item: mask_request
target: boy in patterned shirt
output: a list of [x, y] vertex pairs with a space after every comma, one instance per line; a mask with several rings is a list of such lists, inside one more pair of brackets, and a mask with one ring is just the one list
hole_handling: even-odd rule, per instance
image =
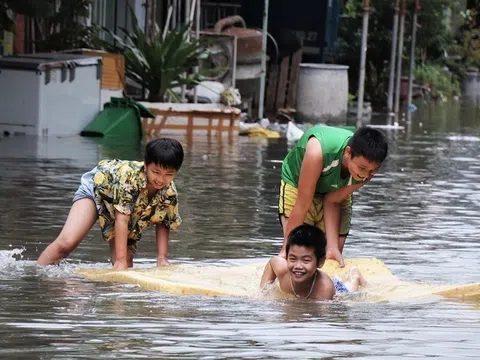
[[182, 164], [184, 157], [182, 145], [174, 139], [163, 138], [152, 140], [146, 145], [144, 161], [103, 160], [93, 169], [82, 176], [80, 186], [74, 196], [72, 206], [65, 224], [59, 236], [42, 253], [36, 262], [40, 265], [53, 264], [69, 255], [80, 243], [98, 219], [104, 240], [109, 243], [112, 263], [115, 270], [123, 270], [133, 266], [133, 258], [143, 231], [150, 225], [156, 225], [157, 266], [168, 265], [167, 255], [170, 230], [176, 229], [182, 222], [178, 212], [177, 190], [173, 181]]

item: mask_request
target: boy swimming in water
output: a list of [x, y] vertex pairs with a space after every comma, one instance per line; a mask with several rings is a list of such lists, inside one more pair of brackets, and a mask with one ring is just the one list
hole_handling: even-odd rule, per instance
[[346, 281], [342, 282], [336, 278], [333, 280], [324, 272], [319, 269], [323, 266], [326, 258], [326, 240], [325, 236], [321, 230], [313, 225], [303, 224], [292, 230], [288, 237], [286, 248], [286, 259], [280, 256], [275, 256], [267, 263], [261, 280], [260, 287], [264, 288], [266, 284], [272, 283], [278, 276], [280, 289], [286, 293], [294, 295], [299, 298], [304, 298], [326, 300], [331, 300], [336, 293], [354, 292], [366, 283], [364, 278], [356, 268], [351, 269], [350, 273]]

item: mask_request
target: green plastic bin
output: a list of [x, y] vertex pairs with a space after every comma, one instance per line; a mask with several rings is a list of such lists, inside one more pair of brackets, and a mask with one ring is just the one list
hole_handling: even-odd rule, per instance
[[96, 116], [94, 120], [90, 123], [81, 131], [80, 135], [86, 137], [106, 137], [125, 138], [141, 140], [143, 137], [142, 117], [153, 118], [156, 116], [148, 109], [130, 98], [111, 98], [111, 102], [104, 104], [104, 109]]

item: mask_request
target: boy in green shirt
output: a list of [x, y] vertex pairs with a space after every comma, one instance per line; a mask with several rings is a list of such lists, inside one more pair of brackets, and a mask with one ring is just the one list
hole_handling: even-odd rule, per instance
[[378, 130], [368, 127], [359, 128], [355, 133], [345, 129], [325, 126], [315, 126], [305, 132], [283, 161], [279, 203], [279, 216], [283, 229], [284, 239], [280, 255], [285, 258], [285, 247], [288, 236], [291, 230], [304, 223], [317, 226], [327, 235], [327, 259], [335, 259], [343, 268], [344, 264], [342, 253], [346, 238], [350, 228], [352, 199], [351, 194], [369, 181], [377, 172], [388, 153], [388, 144], [383, 134]]

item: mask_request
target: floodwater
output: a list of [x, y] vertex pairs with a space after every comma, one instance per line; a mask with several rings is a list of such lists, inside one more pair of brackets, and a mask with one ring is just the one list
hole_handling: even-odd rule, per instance
[[[108, 267], [108, 249], [96, 227], [68, 260], [59, 266], [37, 268], [34, 260], [61, 229], [81, 175], [102, 158], [139, 158], [142, 150], [136, 146], [118, 145], [81, 138], [49, 138], [9, 137], [0, 140], [0, 359], [96, 359], [117, 358], [186, 359], [347, 358], [362, 359], [437, 358], [454, 359], [477, 358], [480, 350], [480, 303], [445, 300], [437, 297], [379, 304], [351, 301], [317, 302], [255, 300], [172, 295], [144, 291], [135, 286], [92, 282], [73, 274], [78, 267]], [[385, 130], [390, 142], [390, 155], [378, 175], [355, 196], [353, 226], [345, 251], [345, 257], [376, 257], [384, 261], [396, 276], [405, 280], [443, 284], [480, 282], [480, 131], [480, 108], [458, 102], [453, 104], [421, 105], [409, 125], [400, 120], [405, 129]], [[186, 158], [177, 180], [184, 223], [171, 237], [170, 258], [172, 263], [243, 264], [277, 254], [282, 240], [276, 210], [280, 163], [288, 148], [285, 140], [180, 138], [185, 146]], [[147, 232], [141, 241], [136, 266], [155, 266], [154, 232]], [[376, 124], [386, 123], [384, 119], [375, 119]]]

